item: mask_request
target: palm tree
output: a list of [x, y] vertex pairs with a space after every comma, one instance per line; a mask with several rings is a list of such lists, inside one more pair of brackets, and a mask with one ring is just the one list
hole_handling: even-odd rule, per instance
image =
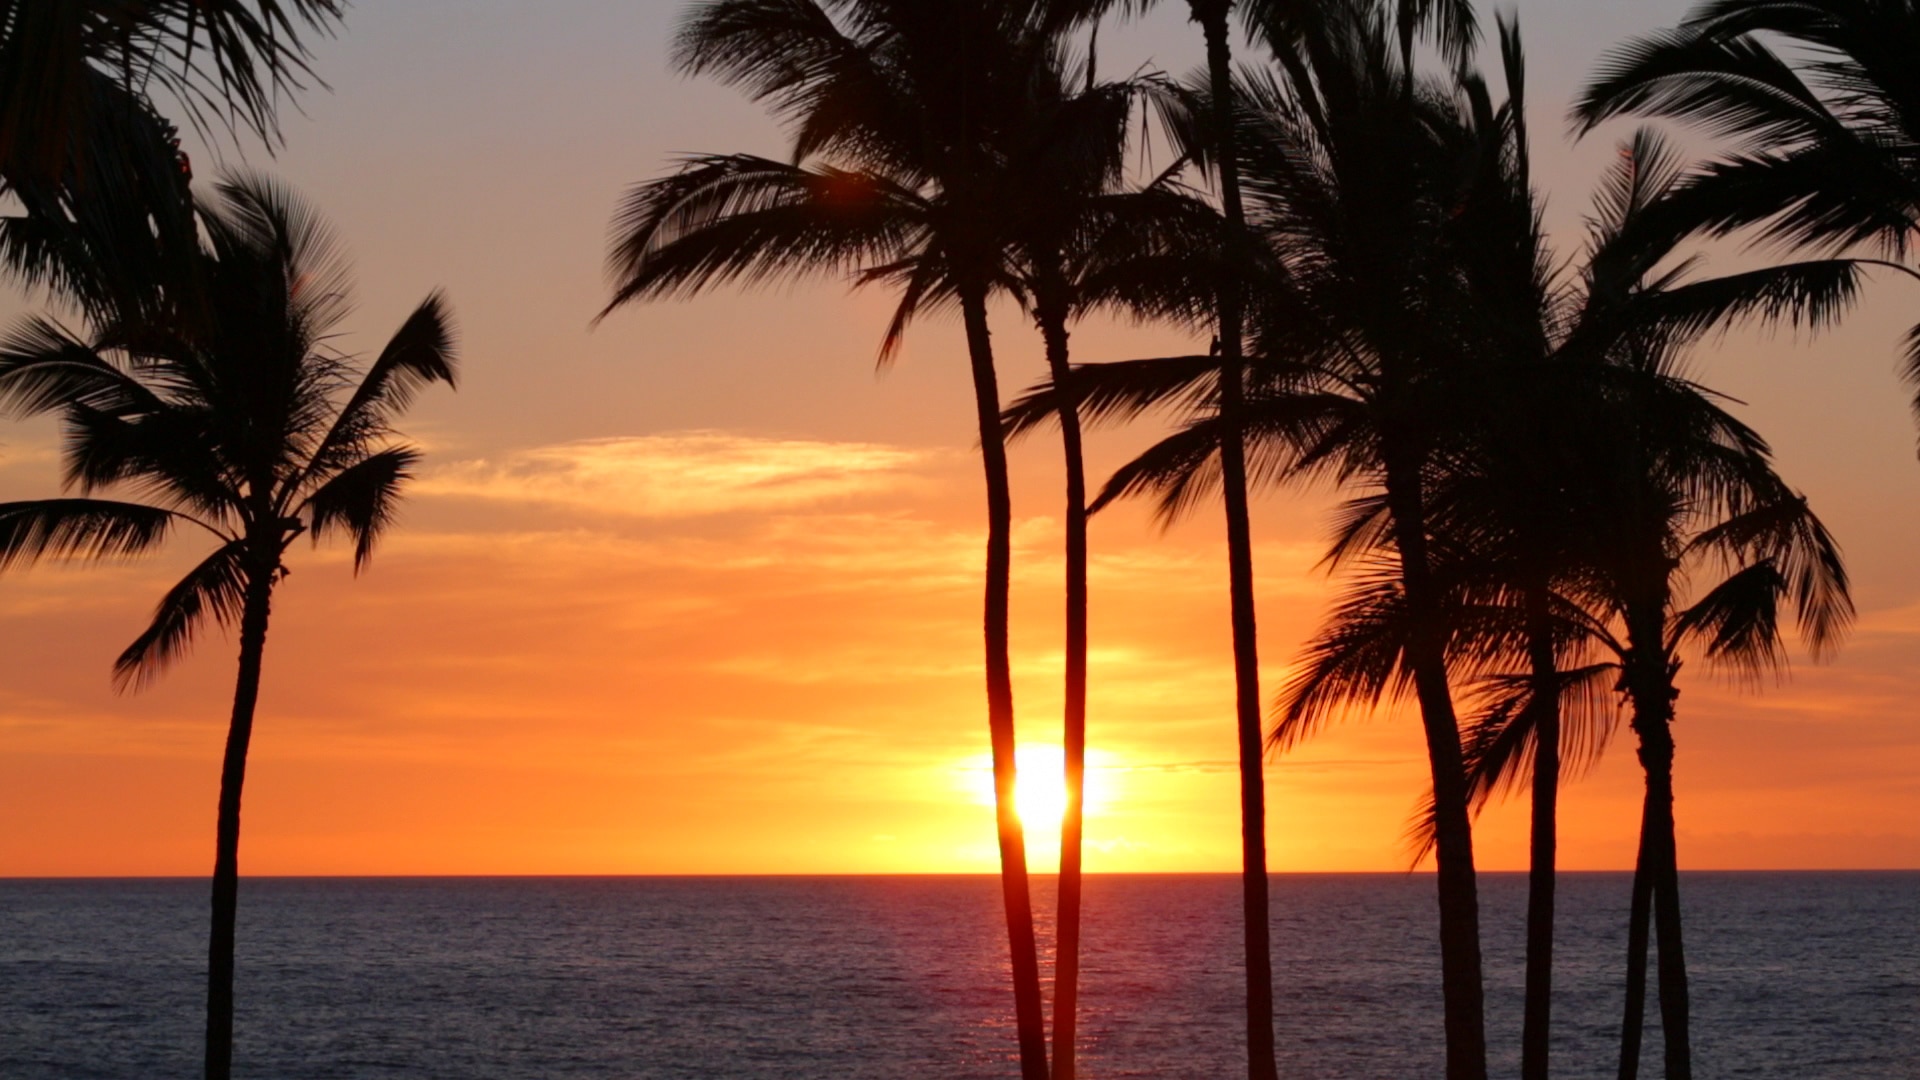
[[[1378, 476], [1379, 431], [1396, 429], [1396, 491], [1404, 496], [1398, 517], [1410, 522], [1405, 475], [1421, 473], [1428, 455], [1410, 421], [1433, 413], [1428, 335], [1459, 321], [1456, 293], [1441, 291], [1445, 225], [1458, 195], [1456, 150], [1439, 133], [1458, 122], [1456, 97], [1429, 86], [1407, 95], [1389, 30], [1379, 11], [1352, 6], [1294, 26], [1298, 62], [1282, 63], [1279, 77], [1254, 77], [1236, 87], [1237, 124], [1258, 247], [1252, 254], [1255, 346], [1239, 422], [1228, 417], [1218, 355], [1083, 366], [1075, 370], [1076, 391], [1088, 420], [1123, 418], [1166, 406], [1188, 412], [1185, 426], [1118, 472], [1095, 501], [1095, 508], [1127, 495], [1155, 494], [1164, 519], [1182, 514], [1207, 495], [1235, 487], [1223, 448], [1240, 431], [1251, 449], [1250, 480], [1266, 483], [1332, 469], [1341, 479]], [[1485, 1075], [1470, 837], [1463, 799], [1442, 851], [1441, 895], [1450, 1077]], [[1458, 737], [1441, 663], [1437, 666], [1440, 710], [1423, 694], [1436, 777], [1452, 777], [1450, 791], [1462, 791]], [[1205, 152], [1213, 106], [1205, 85], [1189, 87], [1169, 116], [1176, 143]], [[1011, 411], [1015, 425], [1030, 424], [1054, 404], [1049, 384], [1025, 396]], [[1408, 524], [1409, 571], [1428, 574], [1421, 526]], [[1256, 774], [1262, 757], [1257, 741], [1252, 759]], [[1432, 592], [1422, 579], [1411, 592]], [[1439, 627], [1437, 607], [1425, 621]]]
[[[1243, 431], [1245, 284], [1258, 257], [1247, 235], [1231, 43], [1231, 20], [1236, 0], [1187, 0], [1191, 19], [1200, 25], [1206, 47], [1210, 137], [1204, 157], [1218, 185], [1227, 238], [1222, 248], [1224, 272], [1214, 275], [1214, 391], [1221, 493], [1226, 522], [1243, 842], [1243, 911], [1250, 1080], [1272, 1080], [1277, 1077], [1273, 1029], [1273, 1000], [1257, 635], [1246, 451]], [[1400, 32], [1407, 56], [1419, 31], [1430, 30], [1449, 57], [1463, 57], [1474, 39], [1474, 22], [1470, 0], [1397, 0]], [[1266, 40], [1282, 64], [1298, 69], [1297, 39], [1303, 27], [1314, 24], [1319, 7], [1343, 7], [1352, 0], [1302, 5], [1279, 0], [1240, 0], [1240, 15], [1249, 28]], [[1062, 20], [1097, 18], [1109, 12], [1139, 13], [1156, 6], [1157, 0], [1052, 0], [1051, 9]]]
[[632, 301], [696, 292], [729, 281], [759, 282], [798, 275], [852, 273], [863, 283], [894, 283], [901, 296], [881, 349], [881, 363], [891, 361], [909, 321], [928, 309], [958, 307], [966, 334], [988, 498], [985, 632], [989, 730], [993, 754], [1000, 857], [1023, 1076], [1040, 1080], [1047, 1075], [1045, 1032], [1023, 834], [1014, 806], [1014, 717], [1008, 638], [1011, 504], [987, 304], [994, 292], [1019, 288], [1005, 207], [1019, 205], [1028, 176], [1008, 163], [1007, 152], [1029, 121], [1035, 86], [1060, 79], [1059, 38], [1038, 3], [1021, 0], [845, 0], [716, 0], [693, 7], [680, 32], [675, 60], [687, 73], [709, 73], [740, 86], [791, 124], [793, 143], [790, 163], [740, 154], [694, 157], [677, 173], [633, 188], [615, 221], [611, 262], [616, 292], [602, 315]]
[[[285, 574], [285, 551], [300, 534], [350, 539], [359, 571], [394, 518], [401, 492], [420, 453], [398, 440], [392, 424], [426, 384], [455, 381], [453, 346], [445, 303], [437, 294], [422, 302], [368, 367], [333, 350], [332, 331], [349, 309], [346, 271], [329, 230], [310, 208], [282, 187], [256, 177], [226, 180], [198, 215], [206, 239], [191, 281], [175, 290], [189, 301], [159, 314], [141, 297], [118, 310], [95, 308], [84, 337], [45, 317], [28, 318], [0, 344], [0, 403], [18, 415], [60, 414], [65, 426], [66, 480], [73, 497], [0, 504], [0, 569], [49, 557], [93, 559], [141, 554], [161, 547], [177, 527], [197, 527], [217, 538], [218, 546], [163, 597], [148, 628], [119, 656], [113, 672], [121, 689], [142, 686], [184, 653], [208, 622], [240, 630], [239, 669], [221, 776], [213, 879], [205, 1076], [226, 1080], [232, 1061], [234, 947], [241, 798], [274, 587]], [[131, 500], [95, 497], [118, 489]]]
[[[163, 265], [172, 260], [191, 262], [196, 248], [188, 165], [171, 125], [155, 110], [155, 90], [173, 103], [196, 129], [248, 129], [272, 145], [278, 138], [276, 105], [312, 77], [303, 31], [330, 32], [344, 6], [336, 0], [0, 0], [0, 190], [17, 198], [25, 212], [0, 226], [0, 258], [29, 284], [51, 284], [78, 303], [125, 304], [136, 288], [179, 272]], [[129, 226], [137, 219], [152, 219], [145, 230]]]
[[[1052, 66], [1034, 86], [1022, 123], [1009, 127], [1002, 141], [1010, 201], [1001, 206], [1009, 247], [1010, 287], [1024, 302], [1041, 335], [1049, 372], [1056, 383], [1070, 386], [1072, 322], [1093, 309], [1121, 302], [1168, 253], [1180, 249], [1211, 216], [1162, 178], [1138, 191], [1123, 190], [1130, 116], [1147, 83], [1142, 79], [1098, 83], [1089, 47], [1082, 90], [1072, 90], [1070, 72]], [[1060, 428], [1065, 469], [1065, 669], [1063, 739], [1065, 805], [1062, 822], [1054, 957], [1052, 1074], [1055, 1080], [1074, 1080], [1076, 1062], [1088, 654], [1088, 505], [1078, 404], [1064, 393], [1053, 416]]]
[[345, 5], [337, 0], [0, 0], [0, 177], [9, 183], [59, 180], [76, 166], [77, 144], [94, 137], [99, 121], [120, 114], [122, 93], [147, 101], [150, 87], [164, 91], [203, 131], [213, 125], [249, 129], [266, 140], [277, 138], [277, 101], [312, 77], [302, 30], [326, 32], [340, 19]]
[[[1920, 47], [1920, 8], [1903, 0], [1797, 0], [1787, 3], [1704, 0], [1678, 28], [1631, 42], [1607, 58], [1572, 110], [1576, 124], [1584, 132], [1613, 117], [1629, 114], [1672, 119], [1733, 143], [1724, 155], [1708, 163], [1688, 184], [1684, 197], [1690, 223], [1720, 236], [1759, 226], [1761, 239], [1826, 252], [1865, 248], [1888, 260], [1881, 264], [1914, 276], [1904, 260], [1920, 231], [1920, 88], [1911, 77], [1915, 50]], [[1920, 387], [1920, 330], [1918, 325], [1906, 340], [1905, 377]]]
[[[1070, 329], [1075, 320], [1101, 307], [1128, 306], [1169, 258], [1197, 240], [1218, 241], [1210, 213], [1163, 175], [1137, 191], [1124, 188], [1130, 117], [1153, 80], [1098, 81], [1092, 46], [1078, 70], [1058, 45], [1031, 68], [1025, 105], [994, 131], [1000, 226], [1006, 244], [1003, 288], [1022, 302], [1040, 332], [1049, 371], [1065, 385], [1071, 369]], [[1064, 790], [1055, 944], [1052, 1075], [1058, 1080], [1075, 1076], [1087, 691], [1088, 599], [1087, 493], [1077, 404], [1064, 396], [1053, 416], [1061, 431], [1066, 484], [1065, 537]], [[898, 341], [921, 306], [944, 286], [937, 284], [922, 295], [913, 284], [914, 260], [904, 260], [862, 276], [868, 284], [895, 273], [906, 296], [889, 330], [889, 345]]]
[[[1443, 950], [1449, 994], [1450, 1069], [1472, 1071], [1484, 1060], [1478, 1018], [1477, 937], [1465, 777], [1448, 684], [1446, 590], [1436, 578], [1445, 565], [1444, 551], [1408, 557], [1438, 543], [1428, 470], [1460, 455], [1486, 392], [1515, 361], [1539, 353], [1544, 332], [1536, 227], [1525, 178], [1525, 142], [1515, 101], [1496, 111], [1475, 78], [1408, 96], [1380, 19], [1358, 13], [1300, 35], [1306, 63], [1240, 92], [1258, 104], [1242, 122], [1259, 227], [1269, 238], [1275, 273], [1261, 280], [1256, 381], [1246, 418], [1261, 447], [1259, 475], [1275, 479], [1323, 472], [1376, 485], [1383, 540], [1400, 549], [1395, 575], [1410, 607], [1424, 595], [1424, 662], [1408, 665], [1426, 726], [1436, 784], [1453, 783], [1439, 816], [1452, 822], [1453, 843], [1441, 847]], [[1204, 407], [1191, 425], [1115, 477], [1101, 497], [1155, 491], [1167, 512], [1178, 512], [1222, 480], [1213, 458], [1219, 427]], [[1091, 415], [1129, 415], [1156, 404], [1212, 400], [1206, 369], [1186, 359], [1082, 369], [1075, 375]], [[1776, 281], [1773, 291], [1738, 279], [1630, 308], [1637, 316], [1692, 327], [1711, 325], [1744, 295], [1758, 309], [1790, 305], [1805, 287], [1851, 281], [1851, 268], [1826, 266]], [[1523, 87], [1517, 35], [1505, 32], [1509, 84]], [[1490, 342], [1487, 327], [1517, 328]]]
[[[1598, 755], [1608, 729], [1593, 709], [1595, 679], [1621, 671], [1628, 651], [1606, 628], [1622, 604], [1607, 568], [1630, 543], [1614, 532], [1632, 509], [1608, 498], [1633, 468], [1598, 469], [1622, 431], [1638, 430], [1641, 444], [1660, 448], [1661, 482], [1686, 487], [1678, 503], [1704, 513], [1728, 486], [1726, 457], [1739, 452], [1754, 506], [1797, 507], [1773, 477], [1757, 439], [1668, 369], [1671, 355], [1712, 327], [1749, 315], [1824, 321], [1853, 295], [1855, 268], [1845, 261], [1804, 263], [1701, 281], [1663, 267], [1686, 234], [1667, 213], [1678, 176], [1673, 152], [1645, 132], [1625, 146], [1601, 187], [1588, 250], [1577, 280], [1556, 286], [1542, 274], [1548, 262], [1525, 186], [1525, 133], [1516, 114], [1509, 114], [1508, 146], [1486, 174], [1493, 198], [1470, 197], [1456, 204], [1478, 240], [1462, 266], [1486, 336], [1480, 351], [1501, 361], [1451, 412], [1466, 434], [1435, 478], [1428, 522], [1451, 633], [1446, 645], [1451, 672], [1493, 671], [1482, 685], [1486, 709], [1467, 727], [1465, 760], [1470, 803], [1477, 809], [1497, 790], [1530, 780], [1534, 795], [1523, 1076], [1545, 1076], [1551, 965], [1555, 802], [1561, 762], [1562, 699], [1575, 706], [1571, 766], [1577, 769]], [[1407, 604], [1397, 581], [1363, 578], [1309, 649], [1308, 662], [1287, 691], [1273, 738], [1288, 746], [1346, 705], [1407, 688]], [[1334, 549], [1338, 561], [1386, 542], [1384, 498], [1356, 502]], [[1807, 537], [1789, 532], [1771, 537], [1774, 547], [1723, 551], [1728, 557], [1794, 558]], [[1516, 32], [1503, 25], [1509, 87], [1524, 85]], [[1416, 826], [1423, 855], [1434, 840], [1431, 799]], [[1600, 644], [1613, 649], [1614, 664], [1584, 664], [1579, 655]], [[1716, 590], [1691, 619], [1707, 619], [1730, 595]], [[1761, 588], [1749, 600], [1772, 605], [1775, 596]], [[1679, 957], [1677, 921], [1666, 953]], [[1741, 659], [1730, 642], [1716, 660]], [[1764, 569], [1741, 579], [1757, 590]], [[1625, 460], [1651, 470], [1645, 453]]]
[[[1852, 614], [1838, 549], [1802, 498], [1765, 469], [1765, 444], [1750, 434], [1733, 436], [1706, 470], [1667, 449], [1675, 440], [1643, 438], [1659, 417], [1644, 409], [1629, 417], [1622, 410], [1618, 449], [1607, 458], [1613, 476], [1600, 500], [1614, 512], [1593, 522], [1594, 559], [1611, 601], [1611, 612], [1625, 630], [1624, 641], [1613, 643], [1647, 782], [1630, 944], [1644, 950], [1648, 899], [1659, 943], [1659, 981], [1668, 1078], [1687, 1080], [1692, 1076], [1688, 998], [1674, 833], [1673, 724], [1681, 645], [1695, 641], [1710, 660], [1755, 674], [1782, 665], [1776, 610], [1784, 598], [1793, 601], [1803, 635], [1818, 655], [1831, 645]], [[1724, 567], [1726, 578], [1689, 607], [1679, 605], [1683, 575], [1703, 565]], [[1622, 1075], [1632, 1076], [1637, 1069], [1638, 999], [1645, 991], [1630, 985], [1629, 1013], [1623, 1025]], [[1643, 951], [1628, 959], [1644, 980]]]

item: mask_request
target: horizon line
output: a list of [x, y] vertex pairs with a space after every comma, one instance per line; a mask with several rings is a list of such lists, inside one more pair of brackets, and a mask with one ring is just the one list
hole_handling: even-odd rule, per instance
[[[798, 879], [999, 878], [997, 871], [914, 872], [744, 872], [569, 873], [341, 874], [240, 874], [242, 881], [329, 881], [643, 880]], [[29, 875], [0, 874], [0, 883], [97, 882], [203, 882], [212, 875], [159, 874]], [[1804, 867], [1800, 868], [1715, 868], [1681, 869], [1682, 875], [1739, 874], [1920, 874], [1920, 867]], [[1268, 878], [1346, 877], [1433, 877], [1436, 871], [1426, 868], [1410, 870], [1269, 871]], [[1241, 871], [1088, 871], [1082, 876], [1109, 878], [1200, 877], [1240, 878]], [[1622, 868], [1559, 870], [1558, 876], [1631, 875], [1633, 867]], [[1527, 877], [1528, 869], [1478, 870], [1478, 876]], [[1029, 878], [1057, 878], [1057, 871], [1030, 871]]]

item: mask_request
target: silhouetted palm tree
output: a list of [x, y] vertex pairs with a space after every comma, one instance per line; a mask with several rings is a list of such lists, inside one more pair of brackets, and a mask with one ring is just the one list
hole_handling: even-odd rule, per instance
[[[1012, 288], [1032, 316], [1042, 338], [1049, 372], [1055, 381], [1070, 386], [1072, 322], [1093, 309], [1125, 303], [1157, 265], [1210, 224], [1212, 213], [1161, 178], [1140, 191], [1124, 189], [1130, 117], [1147, 84], [1143, 79], [1098, 83], [1090, 47], [1081, 73], [1054, 66], [1036, 80], [1020, 124], [1010, 125], [1001, 138], [1008, 200], [1001, 205]], [[1062, 820], [1055, 937], [1052, 1074], [1055, 1080], [1075, 1078], [1081, 906], [1088, 651], [1088, 505], [1078, 404], [1064, 394], [1054, 415], [1061, 431], [1065, 476], [1065, 668], [1063, 741], [1065, 806]], [[1082, 74], [1084, 86], [1073, 89], [1073, 76]]]
[[[1187, 0], [1191, 18], [1201, 26], [1207, 50], [1206, 83], [1210, 92], [1197, 98], [1208, 107], [1207, 137], [1192, 148], [1217, 182], [1226, 227], [1213, 294], [1214, 366], [1212, 397], [1226, 526], [1242, 803], [1243, 863], [1243, 908], [1250, 1079], [1267, 1080], [1277, 1076], [1273, 1038], [1273, 1007], [1257, 637], [1243, 419], [1245, 285], [1258, 258], [1246, 230], [1231, 44], [1233, 0]], [[1299, 72], [1298, 37], [1320, 21], [1321, 7], [1346, 8], [1353, 0], [1301, 5], [1280, 0], [1240, 0], [1240, 15], [1251, 31], [1267, 40], [1282, 65]], [[1448, 56], [1462, 56], [1475, 36], [1472, 8], [1466, 0], [1398, 0], [1399, 30], [1407, 55], [1418, 32], [1431, 30]], [[1137, 13], [1156, 6], [1156, 0], [1054, 0], [1050, 7], [1062, 19], [1087, 18], [1110, 12]], [[1060, 405], [1044, 396], [1030, 399], [1028, 413]], [[1484, 1075], [1484, 1063], [1476, 1074], [1471, 1068], [1457, 1076]]]
[[[1325, 471], [1378, 486], [1386, 540], [1394, 547], [1409, 604], [1425, 594], [1423, 663], [1409, 666], [1426, 721], [1437, 784], [1451, 782], [1452, 857], [1442, 844], [1443, 957], [1450, 977], [1450, 1062], [1470, 1070], [1484, 1052], [1459, 1053], [1481, 1026], [1459, 1018], [1478, 1016], [1477, 939], [1466, 788], [1447, 678], [1445, 590], [1429, 580], [1445, 562], [1434, 557], [1428, 470], [1457, 456], [1491, 379], [1542, 336], [1534, 215], [1524, 185], [1524, 139], [1513, 139], [1515, 102], [1495, 110], [1475, 78], [1409, 95], [1379, 16], [1362, 11], [1333, 18], [1301, 35], [1303, 60], [1279, 82], [1254, 83], [1241, 96], [1260, 102], [1243, 123], [1258, 228], [1266, 232], [1278, 272], [1260, 282], [1260, 336], [1248, 422], [1263, 450], [1256, 475], [1277, 478]], [[1203, 408], [1194, 423], [1115, 477], [1102, 498], [1134, 491], [1158, 491], [1165, 512], [1179, 512], [1221, 479], [1212, 459], [1218, 427]], [[1166, 400], [1207, 402], [1212, 394], [1204, 367], [1190, 359], [1081, 369], [1079, 390], [1092, 413], [1128, 415]], [[1711, 323], [1734, 297], [1755, 294], [1753, 283], [1734, 280], [1668, 300], [1667, 321]], [[1517, 38], [1508, 33], [1509, 82], [1521, 87]], [[1775, 293], [1757, 289], [1760, 307], [1796, 296], [1792, 280]], [[1509, 340], [1487, 341], [1488, 327], [1505, 327]], [[1824, 268], [1848, 282], [1851, 268]]]
[[[1791, 3], [1706, 0], [1678, 28], [1639, 39], [1609, 55], [1574, 107], [1574, 118], [1586, 131], [1612, 117], [1630, 113], [1676, 120], [1732, 142], [1730, 150], [1690, 179], [1683, 194], [1689, 222], [1720, 236], [1758, 225], [1762, 239], [1826, 251], [1873, 249], [1898, 269], [1915, 274], [1904, 262], [1920, 232], [1920, 85], [1913, 77], [1916, 51], [1920, 51], [1920, 8], [1907, 0], [1795, 0]], [[1905, 377], [1920, 385], [1920, 325], [1906, 338]]]
[[1007, 165], [1010, 134], [1028, 124], [1035, 85], [1059, 79], [1059, 37], [1039, 3], [1026, 0], [716, 0], [693, 7], [676, 46], [676, 62], [687, 72], [716, 74], [769, 105], [793, 131], [792, 163], [736, 154], [693, 158], [679, 173], [634, 188], [614, 223], [612, 309], [632, 301], [693, 292], [728, 281], [758, 282], [804, 274], [849, 273], [868, 283], [895, 283], [901, 295], [880, 356], [890, 360], [909, 321], [926, 308], [958, 306], [967, 337], [988, 499], [985, 625], [988, 702], [1003, 883], [1023, 1076], [1039, 1080], [1047, 1074], [1045, 1034], [1022, 829], [1014, 807], [1014, 716], [1008, 645], [1011, 505], [987, 305], [993, 292], [1018, 288], [1005, 208], [1019, 206], [1028, 177]]
[[[1798, 506], [1771, 475], [1761, 444], [1700, 392], [1667, 372], [1672, 354], [1712, 327], [1749, 314], [1825, 321], [1852, 296], [1856, 268], [1845, 260], [1806, 263], [1705, 280], [1686, 280], [1686, 268], [1661, 270], [1687, 232], [1666, 214], [1677, 175], [1673, 153], [1645, 133], [1626, 147], [1601, 188], [1588, 252], [1575, 280], [1556, 287], [1543, 273], [1547, 260], [1525, 185], [1525, 133], [1509, 112], [1508, 147], [1483, 175], [1482, 194], [1455, 201], [1475, 240], [1462, 262], [1466, 307], [1483, 314], [1481, 354], [1501, 361], [1446, 411], [1459, 434], [1432, 481], [1428, 532], [1446, 609], [1450, 673], [1493, 672], [1482, 687], [1486, 707], [1466, 730], [1467, 789], [1475, 808], [1500, 788], [1531, 779], [1534, 809], [1523, 1076], [1545, 1076], [1553, 901], [1553, 810], [1560, 771], [1560, 701], [1574, 701], [1573, 765], [1593, 760], [1608, 730], [1594, 715], [1595, 679], [1623, 670], [1627, 649], [1607, 628], [1623, 608], [1609, 562], [1629, 543], [1615, 531], [1634, 511], [1609, 499], [1638, 467], [1668, 485], [1689, 485], [1680, 504], [1706, 515], [1729, 489], [1727, 457], [1743, 453], [1750, 505]], [[1390, 576], [1362, 577], [1308, 651], [1308, 662], [1288, 690], [1274, 739], [1287, 746], [1354, 700], [1370, 703], [1413, 682], [1404, 654], [1410, 632], [1404, 592]], [[1357, 501], [1345, 520], [1334, 555], [1345, 560], [1387, 542], [1385, 500]], [[1806, 538], [1784, 534], [1776, 547], [1719, 552], [1757, 566]], [[1509, 87], [1524, 85], [1516, 34], [1503, 26]], [[1662, 455], [1656, 469], [1648, 452], [1624, 456], [1619, 432], [1631, 430]], [[1602, 643], [1618, 657], [1613, 665], [1582, 663], [1581, 654]], [[1423, 851], [1433, 842], [1432, 802], [1417, 824]], [[1700, 619], [1730, 595], [1717, 590], [1698, 609]], [[1669, 954], [1680, 955], [1676, 921]]]
[[[205, 1075], [211, 1080], [229, 1077], [232, 1053], [234, 945], [241, 798], [274, 586], [285, 573], [283, 554], [303, 531], [319, 541], [338, 534], [352, 541], [358, 571], [393, 517], [419, 451], [398, 441], [392, 424], [424, 385], [454, 381], [453, 347], [444, 302], [435, 294], [418, 307], [365, 371], [333, 346], [334, 329], [349, 307], [347, 274], [328, 229], [309, 207], [274, 183], [250, 178], [225, 181], [198, 217], [206, 239], [191, 283], [173, 283], [194, 301], [158, 313], [141, 297], [121, 308], [95, 307], [84, 338], [48, 318], [29, 318], [0, 343], [0, 403], [19, 415], [58, 413], [65, 423], [66, 482], [78, 496], [0, 504], [0, 568], [48, 557], [105, 558], [153, 551], [179, 527], [203, 528], [220, 544], [162, 598], [150, 626], [117, 658], [114, 680], [123, 688], [142, 685], [183, 654], [208, 621], [240, 630], [239, 671], [221, 775], [213, 881]], [[125, 491], [131, 502], [93, 496]]]
[[[1048, 370], [1065, 381], [1071, 366], [1070, 329], [1075, 320], [1100, 307], [1129, 306], [1167, 259], [1198, 239], [1218, 241], [1209, 210], [1162, 177], [1136, 191], [1125, 188], [1130, 118], [1151, 80], [1098, 81], [1091, 48], [1077, 69], [1057, 46], [1030, 70], [1026, 102], [993, 132], [999, 233], [1006, 244], [1003, 287], [1024, 305], [1042, 336]], [[1055, 946], [1052, 1072], [1055, 1080], [1070, 1080], [1076, 1073], [1075, 1048], [1082, 891], [1082, 845], [1086, 735], [1088, 612], [1087, 493], [1077, 404], [1064, 397], [1054, 417], [1061, 429], [1066, 485], [1065, 530], [1064, 786]], [[938, 297], [946, 283], [915, 289], [913, 259], [864, 274], [866, 284], [898, 272], [905, 298], [890, 328], [890, 341], [898, 341], [921, 304]]]
[[[176, 272], [162, 265], [170, 260], [191, 261], [196, 246], [187, 163], [154, 97], [183, 110], [194, 128], [249, 129], [270, 143], [277, 139], [276, 105], [312, 77], [302, 33], [329, 31], [342, 13], [339, 0], [0, 0], [0, 190], [16, 197], [25, 212], [0, 228], [0, 258], [31, 283], [49, 283], [79, 303], [124, 304], [136, 290]], [[129, 227], [139, 219], [151, 219], [147, 229]]]

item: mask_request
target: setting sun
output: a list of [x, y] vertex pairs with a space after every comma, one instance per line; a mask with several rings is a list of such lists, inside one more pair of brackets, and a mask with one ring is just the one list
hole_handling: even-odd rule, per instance
[[1068, 800], [1064, 774], [1064, 750], [1053, 747], [1037, 747], [1017, 754], [1016, 807], [1023, 824], [1030, 829], [1043, 832], [1057, 831], [1063, 822]]
[[1085, 1080], [1112, 1077], [1920, 1079], [1920, 422], [1920, 77], [1920, 0], [409, 0], [0, 0], [0, 1080], [359, 1077]]
[[[1067, 803], [1064, 769], [1065, 752], [1059, 745], [1022, 746], [1016, 753], [1016, 806], [1025, 834], [1030, 865], [1034, 871], [1049, 871], [1057, 865], [1061, 831]], [[1090, 750], [1083, 794], [1086, 818], [1090, 823], [1110, 801], [1109, 773], [1115, 771], [1115, 763], [1111, 755]], [[970, 757], [956, 767], [960, 786], [974, 803], [988, 808], [995, 804], [991, 756], [984, 753]]]

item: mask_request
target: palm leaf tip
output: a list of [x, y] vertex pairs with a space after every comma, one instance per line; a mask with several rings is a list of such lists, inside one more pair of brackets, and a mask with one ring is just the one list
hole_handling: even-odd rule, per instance
[[91, 561], [142, 554], [165, 541], [175, 517], [170, 511], [136, 504], [90, 499], [51, 499], [0, 504], [0, 570], [49, 558]]

